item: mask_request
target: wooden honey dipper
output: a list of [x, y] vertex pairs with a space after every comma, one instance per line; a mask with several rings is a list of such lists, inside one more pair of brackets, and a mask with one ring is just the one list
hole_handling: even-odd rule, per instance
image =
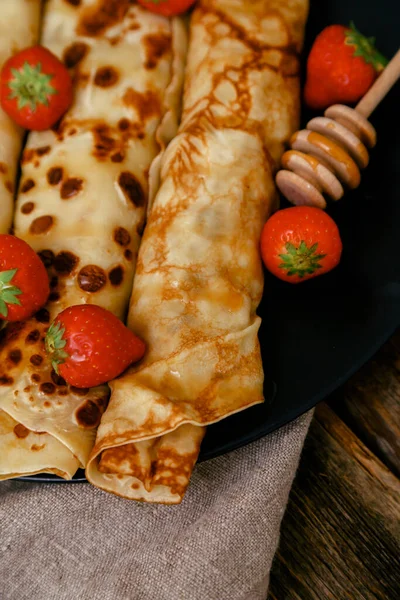
[[276, 184], [280, 191], [292, 204], [313, 206], [325, 209], [326, 205], [325, 195], [332, 200], [338, 200], [343, 196], [345, 188], [352, 189], [358, 187], [361, 178], [360, 171], [368, 165], [369, 157], [367, 148], [373, 148], [376, 143], [376, 131], [367, 119], [388, 92], [400, 76], [400, 49], [392, 59], [369, 90], [354, 109], [340, 104], [333, 105], [324, 112], [324, 116], [311, 119], [307, 124], [306, 128], [295, 133], [290, 140], [291, 149], [282, 155], [282, 169], [276, 174]]

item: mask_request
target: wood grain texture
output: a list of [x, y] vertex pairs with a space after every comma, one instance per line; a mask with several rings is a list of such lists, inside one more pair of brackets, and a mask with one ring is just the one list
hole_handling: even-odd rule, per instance
[[373, 454], [325, 403], [317, 408], [305, 446], [297, 477], [290, 498], [282, 529], [280, 546], [272, 569], [269, 598], [279, 600], [397, 600], [400, 596], [400, 576], [397, 559], [400, 555], [400, 482], [380, 460]]
[[330, 401], [330, 405], [358, 436], [396, 475], [400, 478], [400, 328], [389, 342], [378, 352], [374, 358], [357, 373], [346, 385], [344, 389], [333, 395]]

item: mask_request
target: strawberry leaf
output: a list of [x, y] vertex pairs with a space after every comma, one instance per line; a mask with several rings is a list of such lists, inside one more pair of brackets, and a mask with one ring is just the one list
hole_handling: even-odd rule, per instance
[[65, 332], [65, 329], [60, 322], [54, 321], [50, 326], [47, 332], [45, 340], [45, 349], [51, 361], [53, 368], [58, 375], [59, 373], [59, 365], [64, 363], [69, 358], [69, 354], [64, 349], [67, 342], [63, 337]]
[[7, 317], [8, 313], [8, 311], [6, 303], [0, 298], [0, 313], [3, 317]]
[[25, 61], [24, 65], [19, 69], [10, 69], [13, 77], [8, 84], [10, 90], [9, 99], [17, 99], [18, 110], [21, 110], [27, 106], [34, 112], [38, 104], [48, 106], [49, 102], [49, 96], [59, 93], [50, 83], [54, 75], [43, 73], [41, 63], [38, 63], [34, 66]]
[[327, 256], [324, 254], [317, 254], [318, 243], [313, 244], [310, 248], [307, 245], [303, 239], [297, 248], [289, 242], [285, 244], [286, 253], [279, 255], [283, 262], [278, 265], [280, 269], [286, 270], [286, 275], [290, 277], [296, 275], [302, 278], [307, 275], [311, 275], [318, 269], [322, 268], [320, 261]]
[[376, 71], [382, 71], [389, 61], [374, 47], [375, 39], [374, 37], [367, 38], [360, 33], [356, 28], [353, 22], [350, 22], [349, 28], [346, 32], [345, 37], [345, 44], [348, 45], [354, 46], [354, 56], [362, 57], [367, 64], [370, 64], [374, 67]]
[[18, 270], [19, 269], [13, 269], [0, 272], [0, 313], [5, 319], [8, 315], [8, 305], [21, 305], [20, 300], [16, 297], [22, 294], [22, 291], [17, 287], [12, 284], [13, 279]]

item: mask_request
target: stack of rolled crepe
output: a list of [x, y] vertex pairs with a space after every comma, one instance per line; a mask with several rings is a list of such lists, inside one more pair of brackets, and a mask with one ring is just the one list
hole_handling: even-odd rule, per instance
[[[5, 61], [24, 47], [37, 43], [39, 32], [40, 8], [40, 0], [2, 0], [0, 7], [0, 70]], [[8, 233], [12, 223], [14, 190], [18, 163], [23, 137], [23, 130], [0, 108], [0, 233]]]
[[257, 334], [261, 319], [255, 314], [264, 287], [259, 251], [260, 232], [266, 219], [277, 203], [273, 175], [285, 144], [299, 123], [299, 70], [298, 53], [301, 47], [308, 6], [307, 0], [199, 0], [191, 19], [182, 122], [177, 136], [169, 145], [162, 159], [161, 186], [154, 200], [140, 249], [127, 324], [147, 342], [148, 350], [143, 361], [112, 382], [110, 403], [103, 416], [86, 472], [89, 481], [100, 488], [127, 498], [166, 503], [180, 503], [197, 457], [206, 426], [263, 400], [263, 371]]
[[[22, 172], [14, 222], [15, 234], [26, 241], [39, 253], [49, 270], [51, 291], [47, 306], [25, 323], [11, 324], [1, 331], [0, 352], [0, 479], [45, 472], [71, 478], [79, 467], [85, 467], [95, 438], [95, 432], [108, 398], [108, 386], [85, 390], [69, 387], [52, 369], [45, 357], [44, 338], [51, 319], [68, 305], [93, 303], [108, 309], [122, 319], [126, 315], [149, 191], [148, 177], [157, 182], [160, 156], [167, 142], [176, 133], [186, 48], [186, 32], [179, 18], [170, 20], [150, 13], [126, 0], [87, 0], [80, 2], [49, 0], [45, 9], [41, 42], [62, 59], [71, 70], [74, 83], [74, 103], [54, 130], [30, 134], [22, 161]], [[2, 24], [4, 16], [3, 5], [19, 5], [18, 18], [8, 30], [19, 31], [25, 44], [30, 36], [22, 34], [28, 26], [24, 19], [32, 20], [32, 28], [38, 19], [32, 15], [39, 2], [2, 1]]]

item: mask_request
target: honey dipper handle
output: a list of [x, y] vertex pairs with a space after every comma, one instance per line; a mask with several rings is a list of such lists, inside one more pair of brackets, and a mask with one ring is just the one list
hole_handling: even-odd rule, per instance
[[400, 48], [376, 80], [373, 85], [360, 101], [355, 108], [357, 112], [368, 118], [398, 79], [400, 75]]

